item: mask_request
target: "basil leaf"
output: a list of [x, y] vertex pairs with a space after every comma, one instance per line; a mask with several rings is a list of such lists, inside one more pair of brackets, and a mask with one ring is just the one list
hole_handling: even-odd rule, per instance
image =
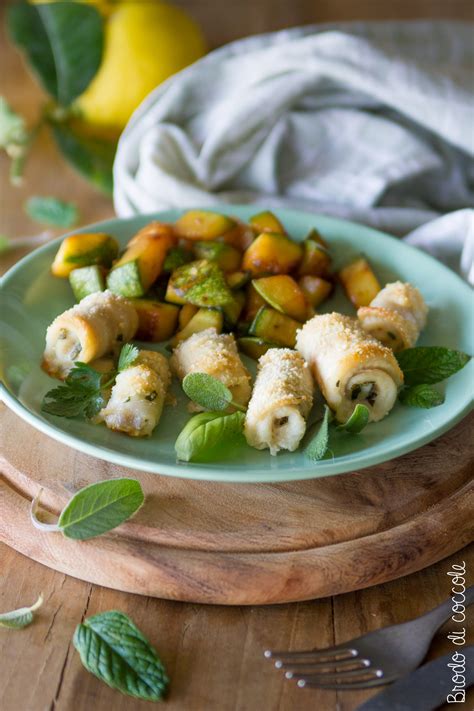
[[370, 413], [366, 405], [358, 403], [351, 415], [346, 422], [338, 426], [336, 430], [344, 430], [352, 434], [358, 434], [363, 430], [368, 423]]
[[317, 461], [323, 458], [327, 451], [329, 439], [329, 425], [331, 414], [329, 407], [325, 405], [325, 410], [323, 420], [317, 433], [306, 448], [304, 453], [310, 460]]
[[409, 386], [413, 385], [434, 384], [439, 382], [449, 377], [464, 367], [472, 357], [463, 352], [442, 347], [416, 347], [404, 350], [396, 354], [399, 365], [404, 374], [405, 385]]
[[33, 620], [33, 612], [37, 610], [43, 603], [43, 598], [41, 594], [32, 606], [20, 608], [12, 611], [0, 614], [0, 627], [4, 627], [12, 629], [20, 629], [29, 625]]
[[81, 540], [85, 540], [102, 534], [113, 529], [135, 514], [144, 502], [144, 495], [140, 484], [136, 479], [122, 478], [100, 482], [90, 485], [77, 492], [61, 513], [58, 523], [59, 528], [66, 537]]
[[122, 348], [120, 354], [118, 364], [118, 371], [121, 372], [132, 366], [138, 357], [139, 355], [139, 351], [137, 347], [131, 344], [125, 344]]
[[177, 438], [175, 445], [175, 449], [178, 459], [189, 462], [205, 462], [231, 454], [235, 446], [244, 442], [243, 431], [245, 416], [242, 412], [238, 411], [224, 416], [221, 412], [206, 412], [198, 414], [189, 420]]
[[9, 8], [7, 19], [9, 31], [13, 42], [24, 51], [34, 71], [44, 88], [61, 106], [68, 106], [86, 89], [97, 72], [101, 63], [103, 44], [103, 21], [97, 9], [88, 4], [59, 2], [34, 5], [21, 1]]
[[230, 390], [219, 380], [205, 373], [199, 372], [187, 374], [182, 382], [182, 387], [187, 396], [197, 404], [209, 411], [225, 410], [232, 401], [232, 395]]
[[27, 200], [24, 207], [27, 214], [34, 221], [44, 224], [53, 225], [58, 227], [67, 228], [71, 227], [77, 223], [79, 219], [79, 215], [77, 207], [72, 203], [63, 201], [53, 197], [32, 197]]
[[109, 686], [135, 698], [151, 701], [158, 701], [162, 699], [167, 689], [169, 681], [163, 665], [154, 649], [128, 616], [118, 611], [107, 611], [86, 619], [76, 627], [73, 639], [73, 643], [85, 668]]
[[52, 123], [53, 136], [59, 148], [65, 157], [74, 168], [100, 190], [110, 196], [113, 191], [113, 178], [112, 171], [117, 142], [94, 138], [83, 134], [69, 123]]
[[402, 389], [399, 395], [399, 398], [402, 403], [407, 406], [427, 409], [438, 406], [444, 403], [444, 395], [430, 385], [426, 384], [421, 384]]

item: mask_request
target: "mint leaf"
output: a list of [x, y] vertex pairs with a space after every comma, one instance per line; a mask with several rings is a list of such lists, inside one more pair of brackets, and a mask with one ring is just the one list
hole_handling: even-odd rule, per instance
[[26, 126], [25, 118], [14, 111], [2, 95], [0, 97], [0, 148], [6, 150], [8, 154], [12, 156], [26, 144], [29, 140], [29, 132]]
[[399, 399], [404, 405], [412, 407], [424, 408], [427, 409], [441, 405], [444, 401], [444, 396], [437, 390], [430, 385], [426, 384], [421, 384], [405, 388], [399, 393]]
[[120, 353], [118, 364], [118, 372], [122, 372], [133, 365], [137, 359], [139, 355], [139, 349], [135, 346], [129, 343], [123, 346]]
[[306, 448], [304, 452], [306, 456], [313, 461], [317, 461], [323, 458], [327, 451], [329, 439], [329, 424], [331, 416], [331, 412], [328, 406], [325, 406], [325, 410], [323, 420], [317, 433]]
[[136, 513], [144, 501], [144, 495], [140, 484], [136, 479], [121, 478], [104, 481], [87, 486], [76, 493], [61, 513], [57, 524], [62, 533], [69, 538], [84, 540], [95, 537], [115, 528]]
[[357, 404], [353, 412], [346, 422], [338, 426], [336, 430], [344, 430], [352, 434], [357, 434], [361, 432], [369, 422], [370, 411], [364, 404]]
[[160, 701], [166, 692], [169, 681], [164, 667], [155, 650], [128, 616], [118, 611], [107, 611], [86, 619], [76, 627], [73, 639], [73, 643], [85, 668], [109, 686], [135, 698], [151, 701]]
[[41, 594], [35, 603], [29, 607], [24, 607], [5, 613], [0, 613], [0, 627], [4, 627], [12, 629], [21, 629], [29, 625], [33, 620], [33, 612], [37, 610], [43, 603], [43, 598]]
[[97, 188], [106, 194], [111, 195], [113, 190], [113, 176], [112, 171], [117, 142], [92, 137], [85, 134], [69, 123], [52, 123], [52, 128], [54, 138], [59, 148], [65, 157], [73, 167]]
[[102, 59], [103, 39], [103, 20], [98, 10], [90, 5], [72, 2], [49, 3], [36, 5], [23, 2], [10, 6], [7, 16], [8, 29], [13, 42], [25, 53], [34, 72], [47, 92], [62, 106], [68, 106], [85, 90], [98, 71]]
[[232, 393], [221, 381], [203, 372], [188, 373], [182, 381], [182, 387], [187, 396], [194, 402], [207, 410], [212, 411], [226, 410], [232, 401]]
[[396, 354], [399, 365], [404, 374], [405, 385], [435, 384], [451, 376], [464, 367], [472, 357], [461, 351], [440, 347], [417, 347], [404, 350]]
[[79, 215], [77, 207], [72, 203], [63, 201], [53, 197], [31, 197], [26, 202], [24, 206], [26, 214], [33, 220], [40, 223], [65, 228], [71, 227], [77, 223], [79, 219]]
[[236, 445], [244, 442], [243, 431], [245, 416], [242, 412], [238, 411], [231, 414], [225, 415], [220, 412], [207, 412], [201, 413], [191, 418], [180, 433], [175, 444], [175, 449], [178, 459], [187, 462], [205, 462], [224, 457], [231, 454]]

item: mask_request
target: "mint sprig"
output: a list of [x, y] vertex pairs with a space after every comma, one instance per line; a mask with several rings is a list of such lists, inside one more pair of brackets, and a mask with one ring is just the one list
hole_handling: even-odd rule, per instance
[[62, 511], [56, 524], [45, 523], [38, 518], [38, 512], [40, 505], [41, 489], [33, 500], [30, 513], [32, 522], [35, 527], [46, 532], [60, 532], [67, 537], [78, 540], [86, 540], [103, 534], [115, 528], [135, 514], [144, 502], [144, 495], [140, 484], [137, 480], [128, 478], [120, 478], [100, 482], [87, 486], [77, 492]]
[[188, 373], [182, 381], [182, 387], [187, 396], [194, 402], [208, 411], [224, 411], [231, 405], [237, 410], [245, 413], [245, 408], [233, 401], [231, 392], [221, 381], [214, 377], [202, 372]]
[[445, 399], [442, 393], [429, 384], [420, 384], [405, 388], [400, 392], [399, 399], [401, 403], [407, 406], [428, 409], [443, 404]]
[[69, 228], [77, 224], [79, 217], [79, 213], [77, 207], [74, 203], [64, 201], [54, 197], [47, 197], [33, 196], [28, 199], [24, 205], [25, 212], [31, 219], [39, 223], [64, 228]]
[[406, 349], [396, 354], [399, 365], [404, 375], [404, 381], [406, 386], [438, 383], [448, 378], [463, 368], [472, 357], [462, 351], [436, 346], [428, 347], [424, 346]]

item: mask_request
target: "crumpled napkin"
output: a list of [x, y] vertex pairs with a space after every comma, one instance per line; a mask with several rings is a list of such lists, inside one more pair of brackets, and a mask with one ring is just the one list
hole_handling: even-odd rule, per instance
[[353, 23], [297, 28], [241, 40], [218, 49], [155, 89], [137, 110], [120, 139], [114, 169], [114, 203], [119, 217], [174, 207], [208, 206], [224, 203], [256, 203], [270, 207], [286, 206], [349, 218], [404, 237], [410, 243], [427, 250], [474, 283], [474, 26], [467, 23], [421, 21], [417, 22]]

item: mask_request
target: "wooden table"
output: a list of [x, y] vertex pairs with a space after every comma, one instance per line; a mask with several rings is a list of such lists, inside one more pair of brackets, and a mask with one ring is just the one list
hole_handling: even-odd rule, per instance
[[[337, 693], [329, 691], [299, 690], [263, 659], [262, 652], [267, 646], [294, 649], [333, 644], [376, 628], [415, 617], [449, 596], [451, 585], [447, 573], [454, 563], [466, 562], [468, 570], [474, 570], [474, 551], [466, 549], [422, 572], [367, 590], [318, 601], [268, 607], [225, 607], [192, 605], [125, 594], [81, 582], [41, 566], [0, 544], [0, 611], [32, 603], [42, 590], [45, 602], [33, 625], [22, 631], [0, 630], [0, 708], [4, 711], [94, 711], [151, 709], [149, 703], [133, 701], [108, 688], [84, 670], [70, 641], [76, 624], [86, 616], [114, 608], [128, 613], [158, 649], [172, 680], [166, 708], [170, 711], [292, 710], [349, 711], [356, 708], [371, 692]], [[471, 2], [456, 0], [448, 4], [434, 0], [401, 0], [391, 3], [390, 16], [379, 2], [362, 1], [357, 12], [351, 0], [335, 3], [324, 2], [244, 1], [239, 7], [237, 18], [221, 3], [221, 19], [212, 9], [215, 4], [199, 0], [189, 4], [197, 18], [205, 24], [212, 45], [249, 33], [303, 22], [375, 17], [453, 16], [464, 20], [473, 16]], [[31, 194], [52, 194], [78, 203], [84, 224], [113, 215], [111, 202], [91, 189], [65, 165], [47, 136], [42, 136], [31, 155], [23, 188], [12, 189], [7, 182], [7, 161], [0, 155], [0, 233], [10, 235], [34, 234], [37, 227], [22, 213], [22, 203]], [[2, 69], [2, 92], [16, 108], [33, 119], [41, 94], [26, 73], [17, 54], [7, 44], [0, 23], [0, 65]], [[454, 651], [445, 631], [439, 633], [430, 650], [430, 657]], [[22, 255], [16, 250], [1, 259], [2, 271]], [[464, 707], [472, 708], [473, 695]]]

